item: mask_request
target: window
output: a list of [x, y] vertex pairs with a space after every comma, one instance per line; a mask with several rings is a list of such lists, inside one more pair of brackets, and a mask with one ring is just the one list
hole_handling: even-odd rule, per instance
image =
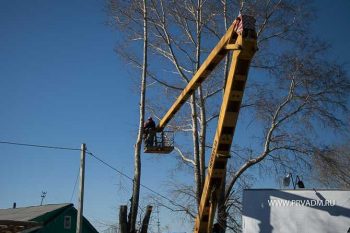
[[64, 229], [71, 229], [71, 216], [64, 216]]

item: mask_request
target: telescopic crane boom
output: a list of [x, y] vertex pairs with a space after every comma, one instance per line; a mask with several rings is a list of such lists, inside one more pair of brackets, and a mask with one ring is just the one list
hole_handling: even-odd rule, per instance
[[[204, 185], [197, 216], [195, 222], [194, 233], [211, 233], [220, 190], [226, 171], [227, 160], [230, 156], [230, 150], [246, 82], [249, 68], [252, 59], [257, 49], [255, 25], [255, 19], [247, 15], [239, 15], [212, 51], [185, 88], [165, 115], [160, 121], [157, 127], [157, 132], [162, 132], [167, 124], [196, 89], [208, 76], [225, 56], [232, 50], [232, 59], [226, 83], [224, 90], [224, 94], [213, 144], [207, 174]], [[154, 152], [158, 154], [163, 152]]]

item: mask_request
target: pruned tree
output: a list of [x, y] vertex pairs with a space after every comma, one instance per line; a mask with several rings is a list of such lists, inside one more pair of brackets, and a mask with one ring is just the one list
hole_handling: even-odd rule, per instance
[[[136, 224], [138, 214], [140, 193], [141, 167], [141, 148], [143, 139], [144, 131], [145, 108], [146, 88], [147, 79], [148, 47], [148, 31], [147, 8], [147, 0], [143, 0], [141, 1], [136, 1], [131, 4], [131, 8], [133, 11], [136, 10], [141, 14], [139, 19], [134, 18], [134, 20], [139, 20], [142, 24], [142, 28], [139, 33], [143, 32], [138, 39], [142, 39], [143, 45], [143, 50], [142, 63], [138, 65], [142, 72], [141, 77], [140, 92], [139, 121], [139, 125], [137, 137], [136, 142], [134, 148], [134, 174], [132, 194], [131, 199], [130, 210], [128, 215], [127, 224], [125, 222], [126, 218], [120, 217], [120, 228], [125, 231], [126, 230], [130, 233], [137, 233]], [[141, 232], [147, 232], [149, 219], [151, 214], [152, 208], [151, 206], [147, 206], [147, 211], [142, 222], [140, 229]], [[118, 10], [121, 6], [121, 4], [112, 1], [110, 4], [110, 9], [114, 11], [114, 10]], [[119, 210], [121, 211], [120, 216], [125, 216], [125, 207], [123, 207]], [[119, 25], [123, 27], [126, 26], [125, 21]], [[125, 224], [128, 227], [125, 230]]]

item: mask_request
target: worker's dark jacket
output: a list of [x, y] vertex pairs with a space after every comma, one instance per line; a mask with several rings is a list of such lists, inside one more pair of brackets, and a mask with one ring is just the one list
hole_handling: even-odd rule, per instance
[[152, 120], [148, 120], [144, 125], [144, 129], [147, 130], [154, 130], [156, 126], [154, 121]]

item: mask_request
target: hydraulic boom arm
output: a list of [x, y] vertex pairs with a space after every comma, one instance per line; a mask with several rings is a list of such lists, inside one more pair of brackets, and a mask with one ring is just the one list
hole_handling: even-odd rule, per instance
[[233, 50], [229, 73], [227, 79], [217, 127], [206, 177], [197, 217], [196, 216], [194, 231], [196, 233], [211, 233], [218, 198], [223, 179], [226, 174], [226, 168], [227, 160], [230, 156], [230, 150], [242, 99], [250, 63], [257, 49], [256, 39], [255, 24], [254, 18], [244, 15], [240, 15], [233, 23], [212, 51], [172, 106], [160, 121], [157, 130], [162, 131], [166, 125], [196, 89], [207, 77], [224, 57], [228, 54], [229, 50]]
[[174, 116], [177, 112], [192, 94], [196, 89], [209, 75], [218, 64], [225, 56], [229, 50], [226, 46], [233, 40], [234, 40], [237, 35], [235, 34], [234, 30], [237, 25], [236, 20], [227, 31], [209, 55], [208, 57], [200, 67], [191, 80], [181, 93], [174, 103], [162, 119], [161, 119], [157, 128], [160, 132]]

